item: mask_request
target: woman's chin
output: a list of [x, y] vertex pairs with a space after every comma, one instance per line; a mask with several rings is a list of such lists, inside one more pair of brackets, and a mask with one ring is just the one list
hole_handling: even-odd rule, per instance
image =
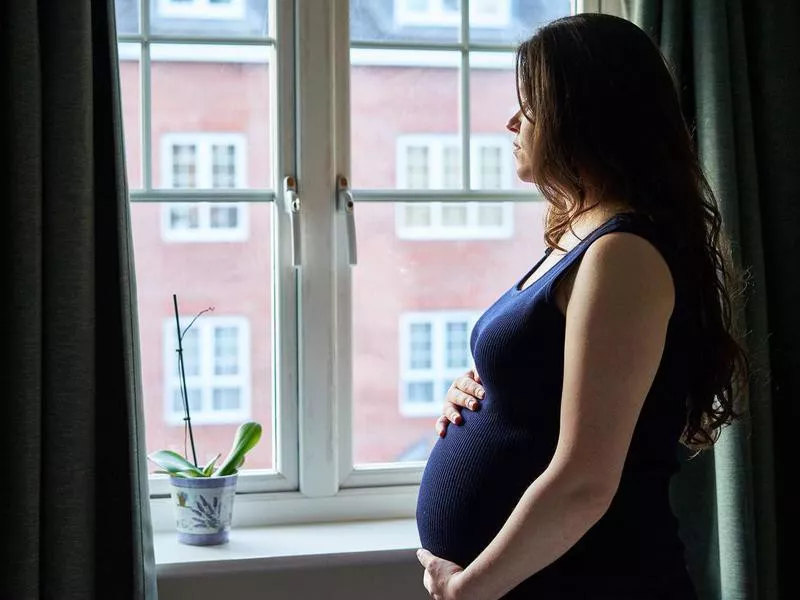
[[517, 176], [519, 180], [525, 183], [533, 183], [533, 179], [531, 171], [527, 166], [520, 166], [519, 163], [516, 167]]

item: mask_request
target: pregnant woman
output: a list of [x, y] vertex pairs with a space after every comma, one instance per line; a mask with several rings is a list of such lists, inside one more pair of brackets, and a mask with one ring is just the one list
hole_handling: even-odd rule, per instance
[[437, 600], [555, 599], [680, 600], [695, 598], [668, 493], [671, 477], [678, 471], [677, 442], [698, 450], [713, 445], [721, 428], [734, 418], [734, 392], [747, 377], [745, 355], [731, 331], [731, 272], [717, 204], [699, 165], [668, 68], [650, 37], [625, 19], [587, 13], [551, 22], [517, 49], [518, 112], [509, 120], [518, 177], [537, 186], [548, 203], [545, 255], [481, 316], [470, 337], [475, 371], [456, 381], [446, 397], [445, 413], [437, 425], [441, 436], [431, 453], [420, 487], [417, 514], [425, 588]]

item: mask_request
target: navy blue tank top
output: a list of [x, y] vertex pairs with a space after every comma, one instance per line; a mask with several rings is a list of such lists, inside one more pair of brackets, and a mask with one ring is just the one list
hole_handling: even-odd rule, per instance
[[645, 238], [659, 250], [672, 271], [676, 294], [675, 308], [668, 328], [661, 364], [638, 419], [617, 493], [607, 513], [567, 553], [513, 590], [506, 598], [557, 599], [662, 599], [679, 600], [696, 598], [684, 564], [684, 548], [678, 536], [678, 526], [669, 502], [669, 482], [679, 467], [676, 449], [685, 423], [686, 401], [696, 339], [695, 320], [674, 244], [648, 218], [627, 213], [613, 217], [567, 252], [562, 259], [525, 289], [519, 289], [543, 262], [547, 254], [479, 318], [471, 334], [471, 350], [486, 393], [479, 411], [462, 410], [463, 425], [449, 427], [445, 438], [439, 439], [432, 450], [421, 481], [416, 518], [422, 547], [465, 568], [494, 538], [529, 485], [545, 470], [554, 453], [558, 438], [564, 363], [565, 318], [555, 304], [556, 285], [597, 238], [612, 232], [629, 232]]

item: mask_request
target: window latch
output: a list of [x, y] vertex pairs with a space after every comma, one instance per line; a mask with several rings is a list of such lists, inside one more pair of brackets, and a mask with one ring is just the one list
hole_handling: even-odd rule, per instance
[[284, 209], [290, 218], [291, 228], [292, 258], [292, 266], [296, 268], [300, 267], [302, 263], [301, 248], [300, 209], [300, 200], [297, 193], [297, 186], [296, 179], [291, 176], [286, 176], [283, 181], [283, 189], [282, 200]]
[[354, 201], [352, 193], [350, 189], [348, 179], [343, 176], [339, 176], [337, 183], [337, 212], [344, 216], [345, 220], [348, 243], [348, 261], [351, 266], [357, 265], [357, 248], [356, 229], [354, 217]]

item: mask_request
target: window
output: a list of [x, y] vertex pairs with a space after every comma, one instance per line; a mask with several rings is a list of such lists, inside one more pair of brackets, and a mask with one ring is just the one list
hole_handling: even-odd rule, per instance
[[[207, 134], [169, 134], [162, 137], [162, 162], [163, 182], [166, 187], [183, 190], [202, 189], [228, 190], [244, 187], [246, 158], [244, 139], [242, 135]], [[194, 204], [168, 204], [164, 206], [163, 225], [162, 230], [165, 241], [241, 241], [247, 238], [247, 208], [245, 203], [207, 203]]]
[[[186, 330], [182, 341], [184, 369], [190, 413], [193, 423], [205, 424], [237, 423], [250, 417], [250, 354], [249, 327], [246, 319], [239, 317], [210, 317], [203, 314], [187, 329], [193, 317], [181, 317], [181, 326]], [[169, 383], [165, 387], [165, 416], [167, 421], [174, 423], [182, 422], [184, 411], [177, 351], [178, 346], [175, 320], [164, 320], [164, 351], [166, 379]]]
[[157, 0], [158, 16], [168, 18], [216, 19], [241, 19], [245, 16], [246, 0]]
[[[468, 340], [474, 319], [531, 266], [544, 250], [541, 228], [545, 206], [533, 188], [516, 182], [510, 135], [503, 128], [516, 102], [514, 60], [519, 22], [528, 30], [540, 22], [570, 13], [570, 1], [470, 3], [470, 15], [461, 13], [467, 3], [436, 0], [322, 2], [315, 0], [148, 0], [117, 0], [121, 89], [136, 271], [143, 395], [148, 449], [183, 449], [184, 431], [177, 390], [172, 293], [177, 295], [183, 325], [206, 308], [184, 338], [188, 391], [199, 454], [227, 452], [238, 422], [250, 417], [265, 425], [262, 440], [249, 456], [236, 486], [249, 500], [236, 506], [241, 519], [256, 526], [275, 519], [400, 517], [412, 515], [418, 482], [434, 435], [432, 416], [447, 386], [469, 363]], [[154, 522], [170, 525], [167, 480], [152, 473]], [[395, 12], [405, 6], [410, 13], [440, 13], [439, 27], [395, 21]], [[355, 218], [337, 190], [338, 175], [348, 178]], [[343, 47], [335, 28], [350, 25], [349, 48]], [[508, 23], [502, 28], [489, 25], [494, 6]], [[291, 510], [264, 509], [277, 495]], [[297, 182], [296, 197], [282, 185], [289, 176]], [[475, 12], [487, 11], [483, 26], [476, 23]], [[236, 7], [242, 20], [230, 17]]]
[[401, 361], [402, 383], [400, 387], [400, 413], [406, 416], [438, 416], [446, 393], [453, 380], [473, 365], [469, 345], [470, 334], [479, 314], [474, 312], [427, 312], [423, 313], [405, 313], [401, 319]]
[[[429, 203], [400, 203], [397, 208], [396, 227], [397, 236], [403, 239], [428, 240], [467, 239], [490, 239], [509, 238], [513, 233], [513, 206], [509, 203], [492, 202], [450, 203], [433, 202]], [[461, 189], [462, 183], [461, 151], [457, 136], [435, 136], [417, 135], [398, 138], [398, 187], [412, 189]], [[475, 189], [490, 190], [512, 189], [513, 183], [510, 139], [498, 136], [474, 136], [471, 141], [471, 160], [473, 164], [471, 187]]]
[[[459, 26], [461, 21], [461, 0], [395, 0], [395, 21], [401, 25], [426, 26]], [[506, 27], [510, 21], [510, 0], [470, 0], [470, 25], [478, 27]]]

